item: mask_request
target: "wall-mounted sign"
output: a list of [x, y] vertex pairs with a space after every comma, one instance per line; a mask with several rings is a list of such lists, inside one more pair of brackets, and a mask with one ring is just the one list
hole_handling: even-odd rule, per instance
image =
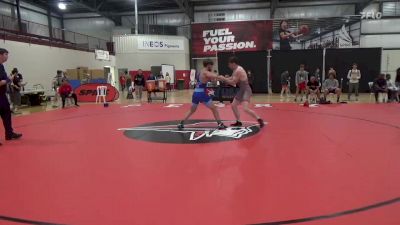
[[168, 39], [161, 37], [154, 37], [138, 36], [137, 39], [138, 49], [145, 50], [160, 50], [179, 51], [183, 51], [184, 49], [184, 41], [181, 39]]
[[192, 49], [193, 57], [205, 57], [216, 56], [216, 52], [227, 52], [250, 51], [255, 51], [271, 49], [272, 47], [273, 21], [252, 21], [234, 22], [212, 23], [201, 23], [192, 25]]
[[368, 11], [367, 12], [363, 12], [359, 13], [361, 14], [361, 19], [369, 19], [378, 20], [382, 18], [382, 12]]
[[100, 50], [95, 50], [95, 59], [98, 60], [104, 60], [109, 61], [110, 59], [109, 53], [108, 51]]

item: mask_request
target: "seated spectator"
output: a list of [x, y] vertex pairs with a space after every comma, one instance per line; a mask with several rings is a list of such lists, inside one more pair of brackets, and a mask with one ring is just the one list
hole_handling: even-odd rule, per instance
[[393, 102], [393, 101], [397, 101], [399, 100], [399, 96], [400, 88], [396, 86], [395, 81], [394, 83], [391, 79], [391, 75], [390, 74], [386, 74], [386, 77], [388, 89], [388, 101]]
[[310, 79], [307, 84], [307, 99], [310, 94], [315, 94], [317, 97], [317, 99], [320, 99], [320, 92], [319, 87], [320, 89], [320, 84], [316, 78], [315, 76], [311, 76]]
[[379, 93], [388, 93], [388, 89], [387, 82], [385, 78], [385, 74], [380, 74], [377, 79], [375, 79], [374, 83], [372, 88], [374, 93], [375, 93], [375, 97], [376, 103], [379, 103]]
[[325, 99], [327, 98], [328, 94], [332, 93], [337, 95], [337, 102], [339, 103], [340, 100], [341, 90], [339, 87], [339, 83], [337, 79], [335, 79], [335, 74], [332, 70], [328, 75], [329, 78], [324, 81], [323, 88], [324, 95]]
[[79, 106], [77, 102], [77, 96], [73, 91], [72, 87], [66, 79], [64, 80], [63, 80], [62, 84], [59, 88], [59, 93], [61, 97], [62, 101], [62, 108], [65, 108], [65, 102], [66, 98], [73, 98], [74, 100], [75, 106]]

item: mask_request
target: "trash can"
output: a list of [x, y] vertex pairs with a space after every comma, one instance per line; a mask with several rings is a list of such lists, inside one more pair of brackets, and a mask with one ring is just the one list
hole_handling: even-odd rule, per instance
[[183, 79], [177, 79], [177, 89], [180, 90], [184, 90], [184, 88], [185, 80]]

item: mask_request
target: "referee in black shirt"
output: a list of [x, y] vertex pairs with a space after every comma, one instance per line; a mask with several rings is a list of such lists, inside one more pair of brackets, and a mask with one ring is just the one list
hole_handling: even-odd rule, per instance
[[2, 119], [5, 131], [5, 136], [6, 140], [18, 139], [23, 135], [21, 134], [14, 133], [12, 126], [11, 115], [10, 105], [7, 98], [6, 94], [7, 90], [7, 84], [11, 82], [11, 81], [7, 75], [3, 65], [8, 59], [8, 51], [5, 49], [0, 48], [0, 115]]

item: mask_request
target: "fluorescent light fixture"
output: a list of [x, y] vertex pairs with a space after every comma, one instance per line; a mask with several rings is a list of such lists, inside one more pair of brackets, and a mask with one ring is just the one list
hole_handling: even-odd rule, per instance
[[58, 2], [58, 8], [62, 10], [66, 10], [67, 7], [65, 3], [60, 2], [59, 4]]

